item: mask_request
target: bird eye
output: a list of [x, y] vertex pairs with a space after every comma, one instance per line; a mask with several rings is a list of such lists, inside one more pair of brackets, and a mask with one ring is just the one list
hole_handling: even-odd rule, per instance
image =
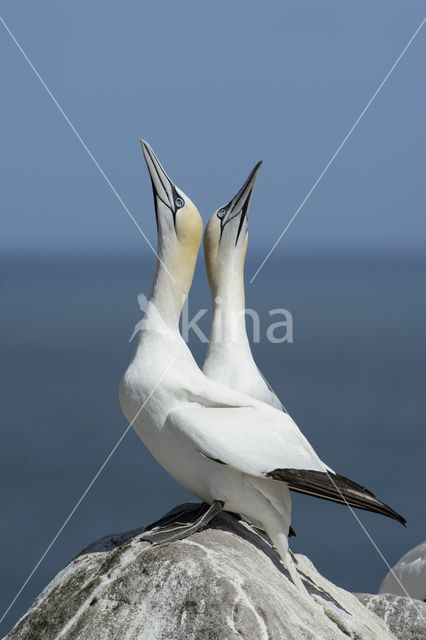
[[181, 197], [177, 197], [175, 200], [175, 203], [176, 207], [181, 208], [183, 207], [185, 203], [183, 199]]
[[226, 213], [226, 209], [224, 208], [218, 211], [217, 215], [219, 219], [222, 219]]

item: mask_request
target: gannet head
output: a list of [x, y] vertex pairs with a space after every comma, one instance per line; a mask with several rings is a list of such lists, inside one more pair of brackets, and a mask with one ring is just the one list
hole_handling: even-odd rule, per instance
[[194, 203], [171, 181], [148, 142], [140, 140], [152, 183], [158, 234], [158, 248], [160, 259], [164, 262], [174, 278], [187, 278], [191, 270], [193, 270], [201, 241], [203, 227], [201, 217]]
[[207, 225], [204, 236], [204, 253], [207, 273], [212, 291], [216, 290], [219, 278], [229, 277], [229, 268], [242, 276], [247, 245], [247, 231], [248, 227], [247, 216], [254, 188], [262, 162], [258, 162], [253, 169], [244, 184], [233, 198], [225, 205], [216, 210], [211, 217]]

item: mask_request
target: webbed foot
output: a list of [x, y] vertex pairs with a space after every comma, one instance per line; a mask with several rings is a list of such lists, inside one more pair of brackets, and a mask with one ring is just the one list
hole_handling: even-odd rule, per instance
[[210, 505], [206, 503], [189, 503], [187, 507], [172, 511], [159, 520], [146, 527], [145, 530], [139, 538], [140, 541], [148, 541], [156, 545], [183, 539], [192, 534], [203, 529], [215, 516], [223, 510], [224, 503], [221, 501], [215, 501]]

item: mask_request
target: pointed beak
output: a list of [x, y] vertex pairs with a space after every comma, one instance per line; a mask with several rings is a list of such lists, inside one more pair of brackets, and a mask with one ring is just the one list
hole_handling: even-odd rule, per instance
[[241, 234], [245, 222], [247, 224], [247, 216], [254, 188], [262, 162], [260, 160], [255, 166], [245, 182], [238, 192], [227, 205], [218, 210], [218, 215], [221, 221], [221, 239], [225, 228], [232, 220], [236, 221], [229, 227], [234, 227], [235, 224], [238, 223], [235, 240], [235, 247]]
[[175, 221], [176, 205], [176, 200], [179, 196], [175, 186], [168, 176], [150, 145], [145, 140], [140, 140], [145, 160], [147, 165], [151, 180], [156, 208], [156, 214], [158, 220], [158, 204], [157, 199], [171, 211]]

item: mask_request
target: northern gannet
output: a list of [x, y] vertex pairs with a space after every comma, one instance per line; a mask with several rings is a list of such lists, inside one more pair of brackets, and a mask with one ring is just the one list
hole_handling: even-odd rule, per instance
[[[210, 378], [262, 401], [280, 410], [284, 409], [282, 403], [270, 387], [255, 363], [246, 331], [244, 269], [248, 238], [248, 214], [252, 196], [262, 162], [260, 161], [255, 166], [239, 191], [227, 204], [220, 207], [213, 213], [206, 227], [204, 235], [204, 257], [213, 305], [211, 328], [205, 359], [202, 370]], [[288, 537], [296, 535], [291, 526]], [[227, 213], [226, 224], [222, 224]]]
[[[151, 148], [145, 141], [141, 143], [152, 181], [158, 232], [158, 256], [150, 299], [139, 335], [136, 351], [120, 385], [120, 402], [125, 416], [158, 462], [187, 490], [211, 505], [210, 516], [222, 508], [243, 515], [266, 532], [286, 565], [295, 584], [304, 589], [288, 553], [288, 535], [291, 518], [290, 488], [294, 490], [383, 514], [404, 524], [404, 518], [359, 485], [333, 472], [327, 473], [324, 465], [312, 447], [288, 415], [262, 402], [206, 377], [198, 367], [180, 333], [178, 324], [183, 304], [191, 285], [202, 234], [202, 222], [196, 206], [168, 177]], [[206, 513], [193, 526], [206, 522]], [[181, 537], [190, 529], [183, 524]], [[170, 537], [180, 533], [176, 527]], [[221, 223], [227, 224], [227, 213]]]
[[399, 560], [390, 572], [386, 575], [379, 588], [379, 593], [391, 593], [396, 595], [405, 596], [408, 594], [413, 598], [420, 600], [426, 601], [426, 541], [425, 541], [409, 551]]
[[248, 212], [254, 188], [261, 165], [260, 161], [255, 166], [244, 184], [238, 192], [228, 203], [215, 211], [208, 222], [204, 236], [204, 256], [213, 304], [212, 323], [203, 371], [210, 378], [243, 392], [280, 410], [283, 405], [266, 383], [253, 358], [246, 331], [245, 312], [244, 265], [247, 247]]

